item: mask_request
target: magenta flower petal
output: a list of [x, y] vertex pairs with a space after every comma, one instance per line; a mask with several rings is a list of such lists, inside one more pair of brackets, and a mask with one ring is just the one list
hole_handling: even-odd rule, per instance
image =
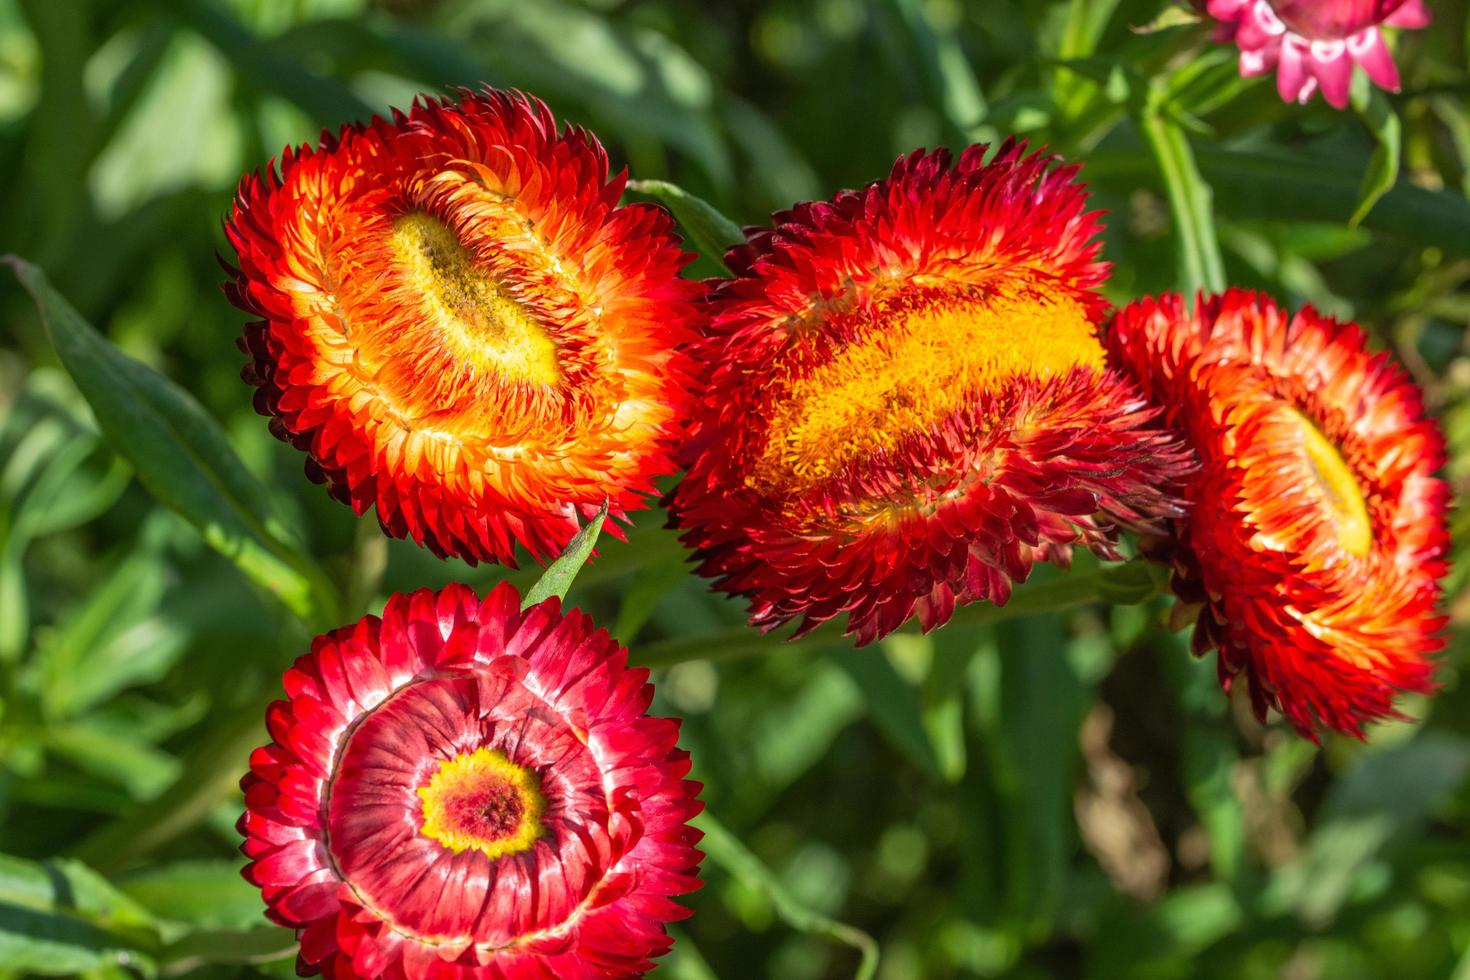
[[1217, 21], [1216, 41], [1233, 44], [1240, 50], [1240, 74], [1250, 78], [1276, 69], [1278, 91], [1283, 101], [1305, 103], [1320, 89], [1328, 103], [1341, 110], [1348, 105], [1354, 64], [1360, 66], [1376, 86], [1397, 92], [1401, 78], [1380, 29], [1385, 25], [1405, 29], [1424, 28], [1433, 18], [1424, 0], [1195, 0], [1195, 5]]

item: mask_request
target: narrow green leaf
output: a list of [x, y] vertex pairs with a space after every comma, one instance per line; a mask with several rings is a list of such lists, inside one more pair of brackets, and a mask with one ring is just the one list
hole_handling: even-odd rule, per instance
[[299, 60], [286, 56], [272, 45], [263, 41], [232, 16], [225, 6], [212, 0], [156, 0], [157, 4], [212, 44], [233, 66], [240, 76], [263, 91], [273, 93], [291, 102], [325, 125], [366, 119], [373, 110], [341, 82], [317, 74], [304, 67]]
[[745, 238], [740, 226], [702, 199], [669, 182], [657, 180], [630, 180], [627, 185], [628, 190], [655, 198], [669, 208], [698, 251], [728, 272], [722, 259], [729, 248], [744, 242]]
[[[1391, 104], [1381, 91], [1374, 86], [1363, 84], [1355, 87], [1353, 101], [1354, 107], [1375, 137], [1377, 144], [1362, 182], [1357, 207], [1348, 223], [1354, 227], [1358, 226], [1379, 201], [1396, 184], [1400, 165], [1402, 134], [1401, 123]], [[1366, 83], [1366, 77], [1357, 72], [1358, 83]]]
[[12, 256], [6, 260], [36, 302], [58, 356], [90, 404], [110, 445], [131, 462], [140, 480], [158, 500], [184, 516], [199, 529], [205, 540], [302, 619], [335, 620], [335, 603], [331, 585], [298, 550], [268, 508], [268, 493], [234, 453], [223, 430], [185, 390], [113, 347], [52, 288], [41, 269]]
[[1179, 255], [1179, 287], [1189, 296], [1201, 291], [1218, 292], [1226, 288], [1225, 273], [1213, 220], [1212, 190], [1199, 171], [1187, 137], [1179, 124], [1167, 116], [1159, 105], [1151, 105], [1140, 115], [1139, 126], [1154, 156], [1159, 173], [1163, 180], [1174, 223]]
[[861, 954], [860, 966], [855, 975], [856, 980], [870, 980], [876, 973], [879, 961], [879, 948], [872, 936], [856, 927], [832, 919], [805, 906], [793, 896], [777, 876], [760, 861], [758, 857], [706, 810], [694, 823], [705, 835], [701, 844], [709, 859], [735, 878], [764, 894], [769, 900], [782, 921], [797, 931], [827, 938], [851, 947]]
[[578, 573], [586, 563], [593, 550], [609, 510], [609, 502], [605, 500], [594, 518], [581, 528], [568, 544], [564, 551], [545, 571], [541, 577], [525, 594], [522, 608], [529, 608], [551, 597], [564, 599]]
[[929, 14], [922, 0], [888, 0], [908, 36], [910, 46], [917, 55], [912, 62], [922, 74], [931, 100], [943, 108], [945, 116], [958, 134], [969, 142], [977, 137], [976, 129], [989, 112], [982, 88], [953, 26], [940, 27]]
[[74, 861], [35, 862], [0, 854], [0, 966], [41, 975], [70, 975], [101, 968], [132, 968], [150, 976], [154, 973], [152, 959], [160, 943], [157, 928], [147, 912], [86, 866]]
[[106, 871], [126, 866], [133, 858], [147, 853], [201, 823], [216, 806], [238, 793], [239, 778], [246, 771], [250, 752], [267, 739], [263, 719], [271, 697], [262, 697], [259, 701], [246, 704], [225, 717], [220, 725], [193, 745], [183, 760], [181, 776], [159, 796], [122, 815], [78, 843], [72, 850], [73, 856]]

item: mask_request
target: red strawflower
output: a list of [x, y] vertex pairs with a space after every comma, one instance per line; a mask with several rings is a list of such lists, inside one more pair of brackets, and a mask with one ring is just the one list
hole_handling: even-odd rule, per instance
[[663, 924], [688, 915], [671, 897], [697, 889], [698, 834], [687, 823], [700, 809], [687, 753], [675, 748], [679, 722], [645, 716], [652, 693], [647, 670], [625, 668], [625, 651], [580, 612], [563, 613], [554, 599], [522, 612], [515, 589], [502, 583], [482, 603], [465, 585], [392, 597], [383, 613], [319, 638], [284, 676], [288, 700], [274, 703], [266, 715], [272, 742], [254, 752], [244, 780], [246, 877], [261, 888], [272, 920], [297, 929], [301, 942], [298, 971], [341, 978], [495, 978], [499, 980], [634, 977], [671, 946]]
[[469, 560], [513, 563], [517, 541], [538, 558], [558, 552], [607, 497], [615, 515], [644, 506], [655, 477], [672, 472], [671, 442], [687, 410], [687, 367], [679, 347], [689, 339], [697, 286], [677, 276], [687, 261], [666, 211], [644, 203], [617, 207], [625, 176], [609, 178], [606, 153], [593, 135], [571, 127], [559, 133], [549, 109], [537, 100], [487, 89], [452, 101], [419, 101], [408, 113], [323, 135], [321, 148], [286, 149], [279, 165], [244, 177], [226, 230], [241, 265], [228, 291], [236, 306], [262, 319], [246, 326], [243, 345], [253, 360], [244, 375], [258, 387], [257, 409], [273, 418], [271, 431], [310, 454], [306, 472], [360, 514], [375, 505], [384, 531]]
[[848, 631], [864, 643], [893, 631], [916, 612], [926, 630], [947, 620], [957, 604], [983, 599], [1003, 604], [1037, 559], [1066, 564], [1074, 542], [1114, 558], [1114, 526], [1145, 527], [1156, 517], [1180, 515], [1167, 486], [1185, 467], [1186, 452], [1147, 424], [1154, 415], [1130, 383], [1107, 370], [1095, 330], [1106, 304], [1096, 292], [1107, 268], [1097, 261], [1096, 224], [1073, 168], [1053, 169], [1050, 158], [1008, 142], [987, 165], [984, 147], [970, 147], [953, 166], [946, 150], [900, 158], [889, 178], [826, 202], [800, 204], [726, 256], [736, 278], [712, 286], [705, 334], [693, 354], [705, 372], [687, 475], [671, 498], [671, 517], [719, 589], [749, 598], [753, 623], [767, 630], [800, 616], [803, 632], [846, 612]]
[[1354, 66], [1361, 67], [1376, 85], [1397, 93], [1401, 76], [1381, 31], [1384, 26], [1413, 29], [1427, 27], [1433, 18], [1423, 0], [1194, 0], [1219, 22], [1217, 40], [1237, 45], [1240, 51], [1240, 74], [1247, 78], [1276, 70], [1278, 92], [1284, 101], [1306, 103], [1319, 88], [1330, 105], [1340, 109], [1347, 107]]
[[1319, 315], [1309, 307], [1292, 317], [1265, 296], [1236, 289], [1189, 307], [1177, 294], [1140, 301], [1118, 312], [1107, 337], [1111, 355], [1166, 412], [1165, 420], [1194, 448], [1203, 466], [1189, 485], [1190, 514], [1156, 550], [1173, 564], [1182, 621], [1197, 617], [1193, 643], [1197, 654], [1218, 646], [1220, 679], [1226, 690], [1243, 673], [1258, 717], [1274, 706], [1309, 738], [1318, 724], [1361, 737], [1365, 723], [1392, 715], [1399, 691], [1429, 692], [1443, 618], [1436, 610], [1449, 544], [1445, 523], [1449, 486], [1433, 475], [1444, 461], [1444, 440], [1424, 414], [1420, 392], [1386, 355], [1369, 353], [1361, 328]]

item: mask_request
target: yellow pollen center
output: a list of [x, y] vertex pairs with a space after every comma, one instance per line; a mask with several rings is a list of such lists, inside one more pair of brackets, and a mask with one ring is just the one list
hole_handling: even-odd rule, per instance
[[547, 385], [555, 384], [561, 377], [556, 345], [539, 323], [510, 293], [477, 265], [472, 254], [464, 248], [453, 230], [437, 218], [422, 212], [411, 212], [394, 220], [390, 244], [402, 273], [422, 298], [425, 315], [435, 325], [442, 340], [466, 362], [509, 379]]
[[766, 446], [749, 483], [760, 491], [800, 492], [828, 478], [846, 464], [879, 450], [893, 450], [906, 436], [929, 428], [985, 391], [1016, 377], [1042, 378], [1082, 366], [1102, 369], [1105, 357], [1083, 307], [1071, 298], [1032, 290], [1002, 291], [978, 300], [929, 305], [890, 313], [876, 311], [877, 327], [805, 377], [792, 382], [773, 409]]
[[543, 833], [540, 818], [545, 805], [535, 775], [510, 761], [501, 751], [483, 748], [440, 763], [427, 784], [416, 790], [424, 805], [420, 832], [456, 853], [476, 849], [493, 859], [530, 849]]
[[1340, 545], [1348, 552], [1358, 557], [1365, 557], [1372, 548], [1373, 540], [1372, 524], [1360, 484], [1347, 463], [1332, 443], [1311, 420], [1299, 412], [1292, 410], [1302, 433], [1304, 450], [1320, 498], [1332, 516]]

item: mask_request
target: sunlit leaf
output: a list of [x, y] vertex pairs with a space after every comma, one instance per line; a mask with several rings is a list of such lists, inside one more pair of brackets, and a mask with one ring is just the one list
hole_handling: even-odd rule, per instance
[[139, 478], [158, 500], [183, 515], [199, 529], [206, 540], [302, 619], [336, 618], [331, 587], [296, 547], [270, 509], [268, 493], [238, 459], [221, 428], [185, 390], [110, 345], [52, 289], [42, 271], [18, 258], [7, 260], [39, 306], [55, 350], [90, 404], [111, 446], [131, 462]]

